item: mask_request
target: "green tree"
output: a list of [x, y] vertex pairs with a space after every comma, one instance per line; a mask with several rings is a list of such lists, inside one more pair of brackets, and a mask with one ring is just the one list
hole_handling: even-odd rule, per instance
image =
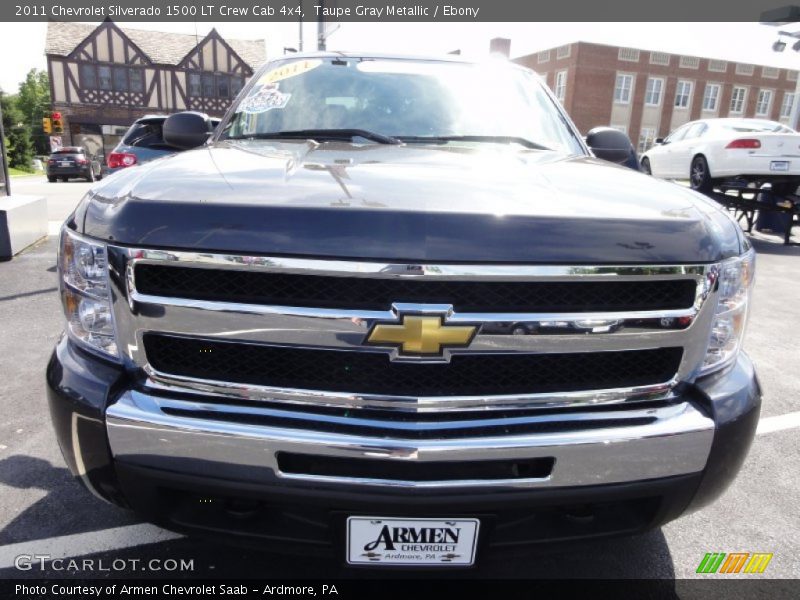
[[35, 147], [36, 154], [49, 154], [49, 140], [42, 128], [42, 118], [51, 111], [51, 102], [49, 81], [47, 72], [43, 70], [31, 69], [27, 74], [25, 80], [20, 83], [17, 99], [17, 106], [24, 115], [23, 121], [28, 128]]
[[30, 134], [30, 128], [24, 123], [25, 115], [19, 108], [16, 96], [0, 95], [0, 100], [3, 116], [3, 123], [6, 139], [7, 154], [10, 166], [27, 171], [31, 171], [31, 164], [34, 154], [34, 149]]

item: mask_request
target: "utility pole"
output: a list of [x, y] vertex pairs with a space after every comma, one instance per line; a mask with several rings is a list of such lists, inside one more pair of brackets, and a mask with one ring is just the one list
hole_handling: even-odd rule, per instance
[[303, 52], [303, 21], [302, 12], [299, 17], [299, 31], [298, 50], [299, 52]]
[[[10, 178], [8, 168], [8, 164], [5, 145], [5, 140], [3, 122], [2, 106], [0, 102], [0, 166], [2, 170], [2, 190], [5, 195], [10, 195]], [[0, 101], [3, 95], [3, 90], [0, 88]]]
[[[317, 47], [318, 51], [322, 51], [326, 50], [325, 29], [325, 24], [324, 17], [320, 17], [318, 21], [317, 38]], [[324, 0], [320, 0], [320, 4], [324, 9]]]

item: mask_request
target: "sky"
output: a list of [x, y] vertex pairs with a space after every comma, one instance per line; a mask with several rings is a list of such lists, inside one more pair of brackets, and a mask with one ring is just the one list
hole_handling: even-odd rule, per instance
[[[770, 48], [777, 37], [777, 28], [753, 23], [536, 23], [344, 23], [329, 37], [328, 48], [335, 50], [356, 50], [435, 55], [459, 49], [466, 55], [480, 57], [488, 52], [489, 40], [494, 37], [511, 38], [511, 56], [516, 57], [573, 41], [586, 41], [710, 57], [800, 70], [800, 53], [791, 51], [791, 42], [783, 53], [774, 53]], [[15, 23], [1, 22], [0, 28], [0, 89], [7, 93], [14, 93], [30, 68], [46, 68], [44, 50], [46, 23]], [[298, 47], [298, 25], [294, 23], [232, 23], [157, 22], [153, 23], [120, 23], [122, 27], [204, 35], [214, 26], [224, 38], [265, 39], [269, 58], [283, 54], [283, 47]], [[304, 28], [305, 50], [315, 49], [316, 23], [306, 23]]]

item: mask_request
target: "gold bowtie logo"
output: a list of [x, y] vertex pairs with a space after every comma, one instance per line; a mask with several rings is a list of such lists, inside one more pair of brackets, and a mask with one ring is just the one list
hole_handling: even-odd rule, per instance
[[376, 323], [372, 328], [366, 339], [368, 344], [398, 346], [400, 356], [441, 356], [445, 347], [465, 347], [470, 344], [477, 331], [477, 327], [472, 325], [445, 325], [443, 316], [417, 316], [403, 315], [399, 324]]

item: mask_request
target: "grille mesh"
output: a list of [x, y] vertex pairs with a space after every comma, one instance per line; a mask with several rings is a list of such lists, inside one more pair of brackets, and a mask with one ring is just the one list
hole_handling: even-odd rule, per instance
[[498, 395], [596, 390], [665, 383], [677, 373], [683, 350], [677, 347], [607, 352], [556, 354], [476, 354], [454, 355], [448, 364], [403, 363], [391, 362], [386, 353], [293, 348], [233, 342], [212, 341], [159, 334], [146, 334], [143, 338], [148, 361], [155, 369], [165, 374], [246, 384], [337, 392], [416, 396]]
[[643, 310], [672, 310], [692, 307], [695, 299], [696, 283], [691, 279], [644, 281], [596, 281], [540, 282], [504, 281], [439, 281], [415, 278], [374, 278], [307, 275], [140, 264], [135, 269], [136, 288], [142, 294], [189, 299], [316, 308], [333, 308], [375, 310], [389, 310], [393, 302], [452, 304], [457, 312], [577, 312]]

